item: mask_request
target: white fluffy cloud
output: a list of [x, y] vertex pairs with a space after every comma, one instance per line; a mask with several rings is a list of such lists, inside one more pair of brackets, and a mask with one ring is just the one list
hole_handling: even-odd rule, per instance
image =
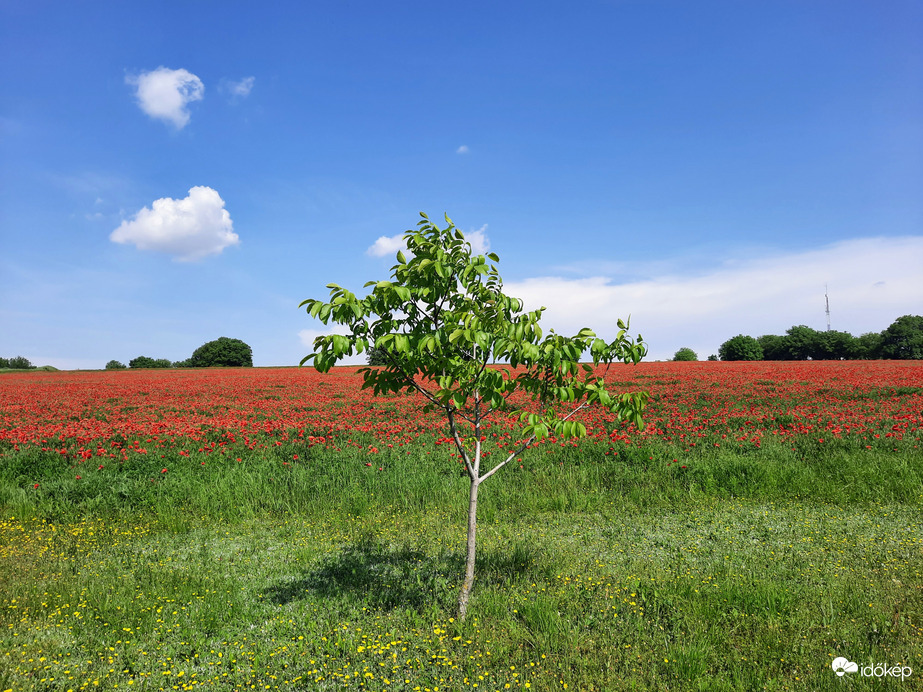
[[239, 244], [239, 236], [233, 232], [233, 224], [224, 202], [217, 191], [209, 187], [197, 186], [190, 189], [187, 197], [183, 199], [162, 198], [154, 201], [151, 208], [142, 208], [132, 220], [124, 222], [110, 234], [112, 242], [134, 244], [139, 250], [151, 250], [170, 254], [180, 261], [191, 261], [222, 252], [225, 247]]
[[396, 254], [399, 251], [405, 250], [406, 246], [403, 238], [403, 234], [398, 234], [394, 236], [382, 236], [377, 239], [374, 244], [367, 249], [366, 254], [376, 257], [382, 257]]
[[702, 359], [718, 350], [720, 343], [739, 333], [757, 336], [769, 333], [781, 334], [792, 325], [804, 324], [819, 330], [826, 329], [824, 290], [828, 285], [832, 329], [858, 334], [882, 330], [902, 314], [919, 314], [923, 299], [923, 236], [857, 239], [836, 243], [816, 250], [728, 262], [714, 271], [693, 275], [666, 275], [621, 284], [606, 275], [585, 278], [539, 277], [503, 284], [507, 294], [523, 299], [527, 310], [547, 306], [542, 325], [568, 335], [587, 325], [605, 337], [615, 336], [617, 319], [631, 317], [631, 332], [642, 334], [649, 345], [651, 359], [670, 359], [679, 347], [690, 346]]
[[470, 231], [465, 234], [465, 239], [471, 244], [473, 253], [476, 254], [484, 254], [488, 252], [490, 248], [490, 241], [486, 234], [487, 228], [487, 224], [484, 224], [482, 227], [475, 231]]
[[189, 103], [203, 99], [204, 93], [204, 86], [200, 78], [184, 69], [173, 70], [162, 66], [154, 70], [126, 77], [126, 82], [136, 87], [136, 95], [140, 109], [153, 118], [164, 120], [174, 125], [178, 130], [188, 124], [190, 117], [187, 107]]
[[[403, 251], [407, 249], [403, 239], [404, 233], [391, 236], [380, 236], [374, 244], [367, 249], [366, 254], [376, 257], [395, 255], [399, 251]], [[487, 224], [484, 224], [480, 229], [463, 234], [465, 238], [471, 245], [474, 254], [484, 254], [490, 249], [490, 241], [486, 234]]]

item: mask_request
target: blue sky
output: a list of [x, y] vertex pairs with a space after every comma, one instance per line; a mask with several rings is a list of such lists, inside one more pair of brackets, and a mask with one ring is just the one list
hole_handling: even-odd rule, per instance
[[325, 327], [296, 308], [307, 297], [323, 297], [332, 280], [360, 292], [366, 280], [387, 278], [395, 237], [416, 224], [419, 210], [438, 220], [445, 212], [479, 244], [498, 253], [508, 293], [548, 308], [542, 325], [569, 333], [587, 325], [608, 336], [628, 313], [658, 360], [688, 345], [703, 359], [734, 334], [782, 333], [796, 323], [824, 329], [824, 285], [829, 287], [833, 329], [879, 332], [900, 315], [923, 313], [923, 3], [902, 1], [482, 2], [102, 2], [80, 3], [0, 0], [0, 354], [67, 368], [94, 368], [142, 355], [179, 361], [207, 340], [229, 335], [251, 344], [256, 365], [296, 365]]

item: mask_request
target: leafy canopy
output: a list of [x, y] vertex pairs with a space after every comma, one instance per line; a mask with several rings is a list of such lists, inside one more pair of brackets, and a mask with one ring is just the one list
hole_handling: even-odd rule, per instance
[[882, 356], [887, 359], [923, 359], [923, 316], [915, 315], [906, 315], [898, 318], [886, 329], [881, 333], [881, 344], [880, 348]]
[[[525, 437], [541, 439], [552, 433], [560, 437], [581, 437], [587, 433], [584, 424], [556, 414], [554, 402], [588, 405], [598, 403], [641, 427], [645, 393], [610, 394], [591, 366], [578, 361], [588, 351], [594, 365], [616, 361], [636, 364], [647, 352], [640, 336], [635, 341], [626, 334], [628, 325], [619, 319], [616, 339], [609, 344], [586, 327], [570, 338], [551, 332], [544, 336], [539, 323], [544, 308], [524, 313], [522, 301], [503, 294], [497, 254], [474, 255], [470, 245], [446, 215], [447, 228], [441, 229], [424, 214], [416, 229], [403, 235], [409, 253], [399, 252], [389, 280], [367, 282], [372, 291], [363, 298], [336, 284], [329, 284], [330, 300], [305, 299], [300, 306], [324, 324], [332, 322], [347, 326], [350, 333], [316, 337], [313, 352], [300, 362], [311, 362], [323, 373], [344, 357], [375, 349], [376, 357], [385, 354], [385, 364], [379, 368], [362, 368], [363, 388], [372, 388], [376, 394], [418, 392], [434, 407], [446, 412], [453, 427], [456, 416], [477, 427], [492, 411], [518, 411]], [[539, 405], [536, 410], [517, 410], [509, 398], [517, 391], [525, 392]], [[507, 363], [506, 367], [487, 367], [491, 361]]]

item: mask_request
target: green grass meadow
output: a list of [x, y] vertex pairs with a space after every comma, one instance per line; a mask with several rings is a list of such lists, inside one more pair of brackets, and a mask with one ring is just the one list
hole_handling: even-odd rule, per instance
[[[231, 690], [802, 690], [923, 689], [923, 458], [913, 441], [867, 449], [844, 439], [823, 445], [771, 441], [747, 452], [712, 448], [682, 454], [663, 440], [620, 448], [617, 455], [596, 444], [537, 447], [485, 483], [480, 492], [477, 579], [468, 618], [462, 624], [453, 618], [463, 565], [467, 480], [442, 446], [421, 437], [416, 444], [375, 454], [286, 443], [254, 449], [227, 446], [222, 454], [176, 453], [86, 472], [81, 479], [55, 451], [2, 449], [0, 484], [0, 690], [182, 690], [202, 687]], [[857, 663], [910, 667], [909, 678], [835, 675], [830, 664], [839, 655]]]

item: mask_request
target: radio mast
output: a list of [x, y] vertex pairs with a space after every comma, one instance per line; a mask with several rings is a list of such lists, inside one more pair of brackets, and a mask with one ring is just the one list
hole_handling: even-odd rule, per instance
[[831, 328], [830, 315], [829, 299], [827, 291], [827, 286], [825, 283], [825, 293], [826, 315], [826, 331], [830, 332]]

